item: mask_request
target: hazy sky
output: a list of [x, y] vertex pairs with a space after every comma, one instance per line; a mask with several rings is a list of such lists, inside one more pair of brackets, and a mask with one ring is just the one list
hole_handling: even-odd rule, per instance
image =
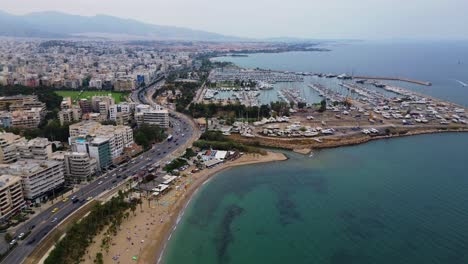
[[464, 39], [468, 38], [468, 0], [74, 0], [0, 0], [0, 10], [16, 14], [22, 14], [38, 11], [52, 10], [82, 15], [104, 14], [134, 19], [155, 24], [180, 26], [237, 36], [258, 38], [271, 37], [338, 38], [380, 39], [385, 38], [427, 38], [444, 39], [453, 38]]

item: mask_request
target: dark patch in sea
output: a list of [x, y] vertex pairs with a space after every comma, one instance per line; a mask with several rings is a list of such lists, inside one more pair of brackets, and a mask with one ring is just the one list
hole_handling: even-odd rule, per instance
[[234, 205], [230, 205], [227, 209], [223, 217], [216, 239], [217, 253], [218, 263], [227, 263], [229, 260], [227, 254], [228, 247], [232, 243], [234, 238], [232, 233], [231, 226], [235, 219], [243, 213], [244, 209], [238, 206]]
[[365, 264], [372, 263], [370, 258], [368, 256], [355, 254], [349, 252], [343, 249], [338, 249], [340, 250], [335, 251], [331, 257], [330, 260], [330, 264]]
[[349, 235], [350, 233], [351, 238], [356, 239], [368, 240], [374, 237], [371, 230], [365, 227], [363, 227], [358, 224], [352, 224], [347, 227], [346, 226], [346, 231]]
[[328, 194], [328, 179], [322, 176], [314, 176], [312, 177], [308, 177], [303, 180], [302, 184], [311, 187], [314, 192], [320, 194]]
[[386, 226], [383, 222], [378, 219], [372, 218], [363, 218], [361, 219], [360, 220], [361, 224], [368, 228], [377, 229], [382, 229], [386, 228]]
[[280, 197], [280, 198], [277, 203], [277, 208], [279, 212], [279, 219], [282, 226], [288, 225], [292, 223], [294, 221], [301, 220], [301, 216], [299, 212], [295, 203], [287, 197]]
[[356, 216], [353, 212], [346, 210], [342, 210], [344, 211], [341, 211], [338, 215], [340, 218], [347, 222], [348, 222], [355, 219], [356, 217]]
[[260, 236], [264, 236], [268, 234], [268, 232], [264, 230], [257, 230], [256, 232], [255, 230], [255, 235]]

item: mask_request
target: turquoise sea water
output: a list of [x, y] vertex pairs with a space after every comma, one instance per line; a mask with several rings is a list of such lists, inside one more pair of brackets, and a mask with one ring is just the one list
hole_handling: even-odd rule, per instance
[[170, 243], [164, 263], [172, 264], [185, 263], [317, 263], [331, 264], [372, 263], [468, 263], [468, 137], [464, 134], [427, 135], [379, 141], [353, 147], [346, 147], [318, 152], [312, 157], [289, 153], [290, 161], [240, 167], [222, 173], [208, 182], [194, 198], [179, 225]]
[[[468, 134], [436, 134], [383, 140], [356, 146], [318, 151], [312, 157], [286, 152], [289, 157], [289, 161], [253, 165], [236, 168], [218, 174], [200, 189], [189, 205], [168, 245], [162, 262], [168, 264], [195, 263], [263, 263], [386, 264], [404, 263], [417, 264], [460, 264], [468, 262]], [[425, 57], [421, 55], [413, 60], [418, 60], [423, 69], [416, 69], [407, 76], [441, 83], [430, 87], [416, 87], [434, 95], [468, 105], [468, 92], [449, 80], [453, 77], [429, 74], [418, 77], [417, 73], [433, 67], [433, 72], [451, 72], [443, 62], [438, 63], [431, 60], [442, 55]], [[310, 71], [319, 66], [319, 62], [294, 61], [295, 54], [256, 54], [256, 62], [250, 58], [232, 58], [242, 66], [286, 69], [300, 71]], [[368, 64], [366, 50], [380, 49], [367, 47], [362, 49], [348, 46], [344, 49], [354, 49], [362, 54], [348, 55], [364, 59], [355, 63], [359, 66]], [[370, 66], [363, 74], [387, 75], [390, 67], [375, 68]], [[446, 57], [455, 58], [467, 51], [456, 45], [448, 49]], [[322, 64], [325, 68], [322, 72], [337, 72], [342, 63], [337, 59], [334, 66], [327, 62]], [[460, 71], [455, 78], [468, 80], [468, 72]], [[442, 47], [436, 46], [429, 54], [443, 54]], [[395, 67], [409, 58], [394, 58]], [[335, 55], [307, 54], [304, 58]], [[283, 57], [284, 64], [275, 64], [278, 56]], [[457, 62], [454, 67], [467, 67]], [[395, 46], [399, 51], [405, 47]], [[437, 71], [438, 66], [445, 68]]]

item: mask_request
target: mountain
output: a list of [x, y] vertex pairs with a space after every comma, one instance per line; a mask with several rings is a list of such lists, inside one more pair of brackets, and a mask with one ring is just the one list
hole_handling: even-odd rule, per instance
[[72, 15], [64, 13], [48, 11], [49, 12], [39, 12], [22, 15], [14, 15], [0, 11], [0, 36], [19, 37], [48, 38], [64, 38], [77, 36], [110, 37], [114, 38], [139, 39], [172, 40], [192, 40], [221, 41], [238, 40], [239, 38], [208, 32], [179, 27], [155, 25], [146, 23], [131, 19], [125, 19], [106, 15], [86, 16]]

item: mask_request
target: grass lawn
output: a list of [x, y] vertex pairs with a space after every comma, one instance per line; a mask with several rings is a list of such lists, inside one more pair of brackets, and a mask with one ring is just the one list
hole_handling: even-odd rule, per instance
[[59, 90], [54, 92], [63, 97], [71, 97], [73, 101], [75, 101], [79, 99], [87, 99], [91, 100], [92, 95], [93, 96], [100, 96], [107, 95], [111, 94], [117, 104], [123, 101], [125, 101], [125, 97], [130, 93], [126, 92], [122, 92], [104, 91], [85, 91], [81, 93], [78, 91]]

